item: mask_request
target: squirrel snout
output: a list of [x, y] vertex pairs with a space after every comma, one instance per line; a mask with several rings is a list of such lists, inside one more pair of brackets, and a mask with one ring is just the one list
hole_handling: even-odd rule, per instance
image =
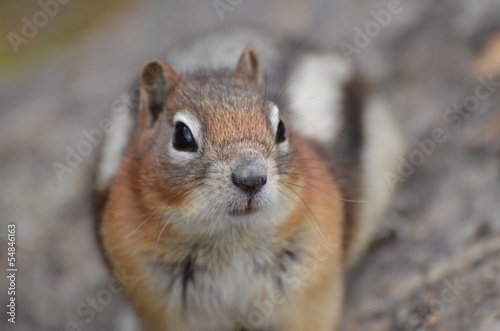
[[232, 180], [235, 186], [239, 187], [243, 191], [249, 194], [252, 194], [258, 191], [262, 187], [266, 184], [267, 180], [267, 175], [260, 175], [241, 177], [238, 176], [233, 173], [232, 176]]
[[233, 164], [231, 178], [234, 185], [244, 192], [251, 195], [259, 191], [267, 182], [267, 164], [261, 155], [253, 152], [243, 152], [235, 159]]

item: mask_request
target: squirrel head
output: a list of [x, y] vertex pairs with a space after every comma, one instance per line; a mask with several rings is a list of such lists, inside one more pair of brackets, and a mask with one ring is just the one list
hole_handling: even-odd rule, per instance
[[235, 226], [243, 229], [249, 226], [269, 226], [280, 221], [293, 203], [290, 192], [290, 186], [298, 180], [290, 172], [294, 157], [289, 137], [277, 106], [266, 98], [264, 82], [258, 59], [253, 50], [245, 49], [233, 69], [205, 70], [187, 74], [179, 74], [166, 63], [158, 59], [149, 61], [144, 67], [140, 79], [141, 93], [140, 119], [134, 140], [134, 156], [138, 161], [132, 175], [139, 179], [141, 193], [145, 203], [155, 210], [174, 227], [181, 231], [193, 233], [216, 233]]

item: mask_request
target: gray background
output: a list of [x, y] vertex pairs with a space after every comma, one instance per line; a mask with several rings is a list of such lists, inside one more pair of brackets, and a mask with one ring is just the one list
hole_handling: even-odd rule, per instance
[[[82, 131], [95, 129], [111, 108], [113, 100], [125, 91], [145, 60], [160, 55], [175, 41], [219, 25], [234, 22], [257, 24], [292, 34], [324, 48], [338, 50], [341, 41], [353, 44], [354, 27], [364, 28], [373, 18], [369, 11], [386, 9], [389, 1], [347, 0], [327, 1], [243, 0], [220, 19], [211, 1], [177, 0], [126, 1], [110, 6], [101, 17], [99, 3], [88, 4], [97, 15], [87, 15], [73, 35], [75, 17], [84, 5], [74, 0], [61, 8], [26, 46], [21, 44], [19, 54], [2, 60], [0, 83], [0, 267], [5, 270], [7, 223], [15, 222], [18, 227], [17, 242], [18, 271], [17, 287], [18, 313], [16, 326], [8, 324], [2, 307], [0, 326], [1, 330], [61, 330], [72, 320], [84, 330], [138, 330], [133, 313], [120, 295], [114, 295], [89, 322], [77, 313], [77, 307], [107, 289], [111, 277], [101, 258], [95, 238], [90, 199], [92, 171], [97, 147], [59, 182], [52, 167], [53, 161], [64, 163], [68, 146], [74, 149], [85, 138]], [[349, 273], [343, 330], [500, 330], [500, 161], [500, 95], [496, 89], [455, 128], [442, 118], [448, 109], [473, 95], [482, 78], [494, 73], [500, 82], [500, 42], [494, 42], [500, 33], [500, 2], [493, 0], [416, 1], [402, 0], [402, 9], [353, 59], [356, 66], [391, 102], [411, 152], [419, 149], [414, 140], [430, 138], [433, 128], [443, 128], [448, 136], [400, 186], [378, 240], [358, 267]], [[4, 32], [20, 31], [22, 15], [30, 16], [40, 9], [36, 3], [7, 1], [1, 11]], [[3, 308], [7, 301], [6, 277], [0, 277], [0, 303]], [[67, 28], [70, 38], [59, 45], [49, 38]], [[3, 55], [14, 51], [6, 42]]]

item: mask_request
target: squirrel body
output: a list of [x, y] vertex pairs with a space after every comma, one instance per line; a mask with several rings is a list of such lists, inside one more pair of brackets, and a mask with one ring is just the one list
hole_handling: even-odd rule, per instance
[[353, 264], [366, 247], [381, 218], [390, 199], [390, 189], [383, 179], [384, 171], [391, 171], [400, 146], [394, 123], [386, 109], [335, 53], [304, 49], [284, 39], [264, 35], [250, 29], [232, 29], [210, 34], [173, 49], [165, 60], [152, 60], [146, 64], [141, 74], [139, 105], [126, 120], [120, 119], [103, 146], [98, 174], [99, 222], [103, 248], [112, 268], [124, 269], [134, 278], [124, 290], [149, 330], [199, 331], [274, 330], [334, 330], [338, 324], [342, 305], [344, 273], [347, 266]]

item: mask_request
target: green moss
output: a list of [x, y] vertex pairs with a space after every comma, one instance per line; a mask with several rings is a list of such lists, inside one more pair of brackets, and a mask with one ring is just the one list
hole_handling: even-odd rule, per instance
[[[86, 33], [110, 17], [118, 10], [131, 1], [108, 0], [94, 1], [84, 1], [72, 0], [63, 5], [59, 5], [59, 9], [56, 15], [49, 18], [45, 26], [38, 28], [38, 33], [26, 43], [18, 46], [19, 50], [17, 54], [8, 38], [9, 32], [22, 36], [21, 30], [24, 24], [21, 18], [25, 17], [32, 23], [34, 14], [42, 10], [37, 1], [15, 0], [4, 0], [0, 13], [0, 36], [4, 36], [0, 46], [0, 71], [4, 72], [17, 71], [22, 67], [30, 66], [30, 64], [36, 64], [36, 60], [42, 56], [55, 52], [80, 40]], [[50, 0], [41, 0], [45, 2]]]

